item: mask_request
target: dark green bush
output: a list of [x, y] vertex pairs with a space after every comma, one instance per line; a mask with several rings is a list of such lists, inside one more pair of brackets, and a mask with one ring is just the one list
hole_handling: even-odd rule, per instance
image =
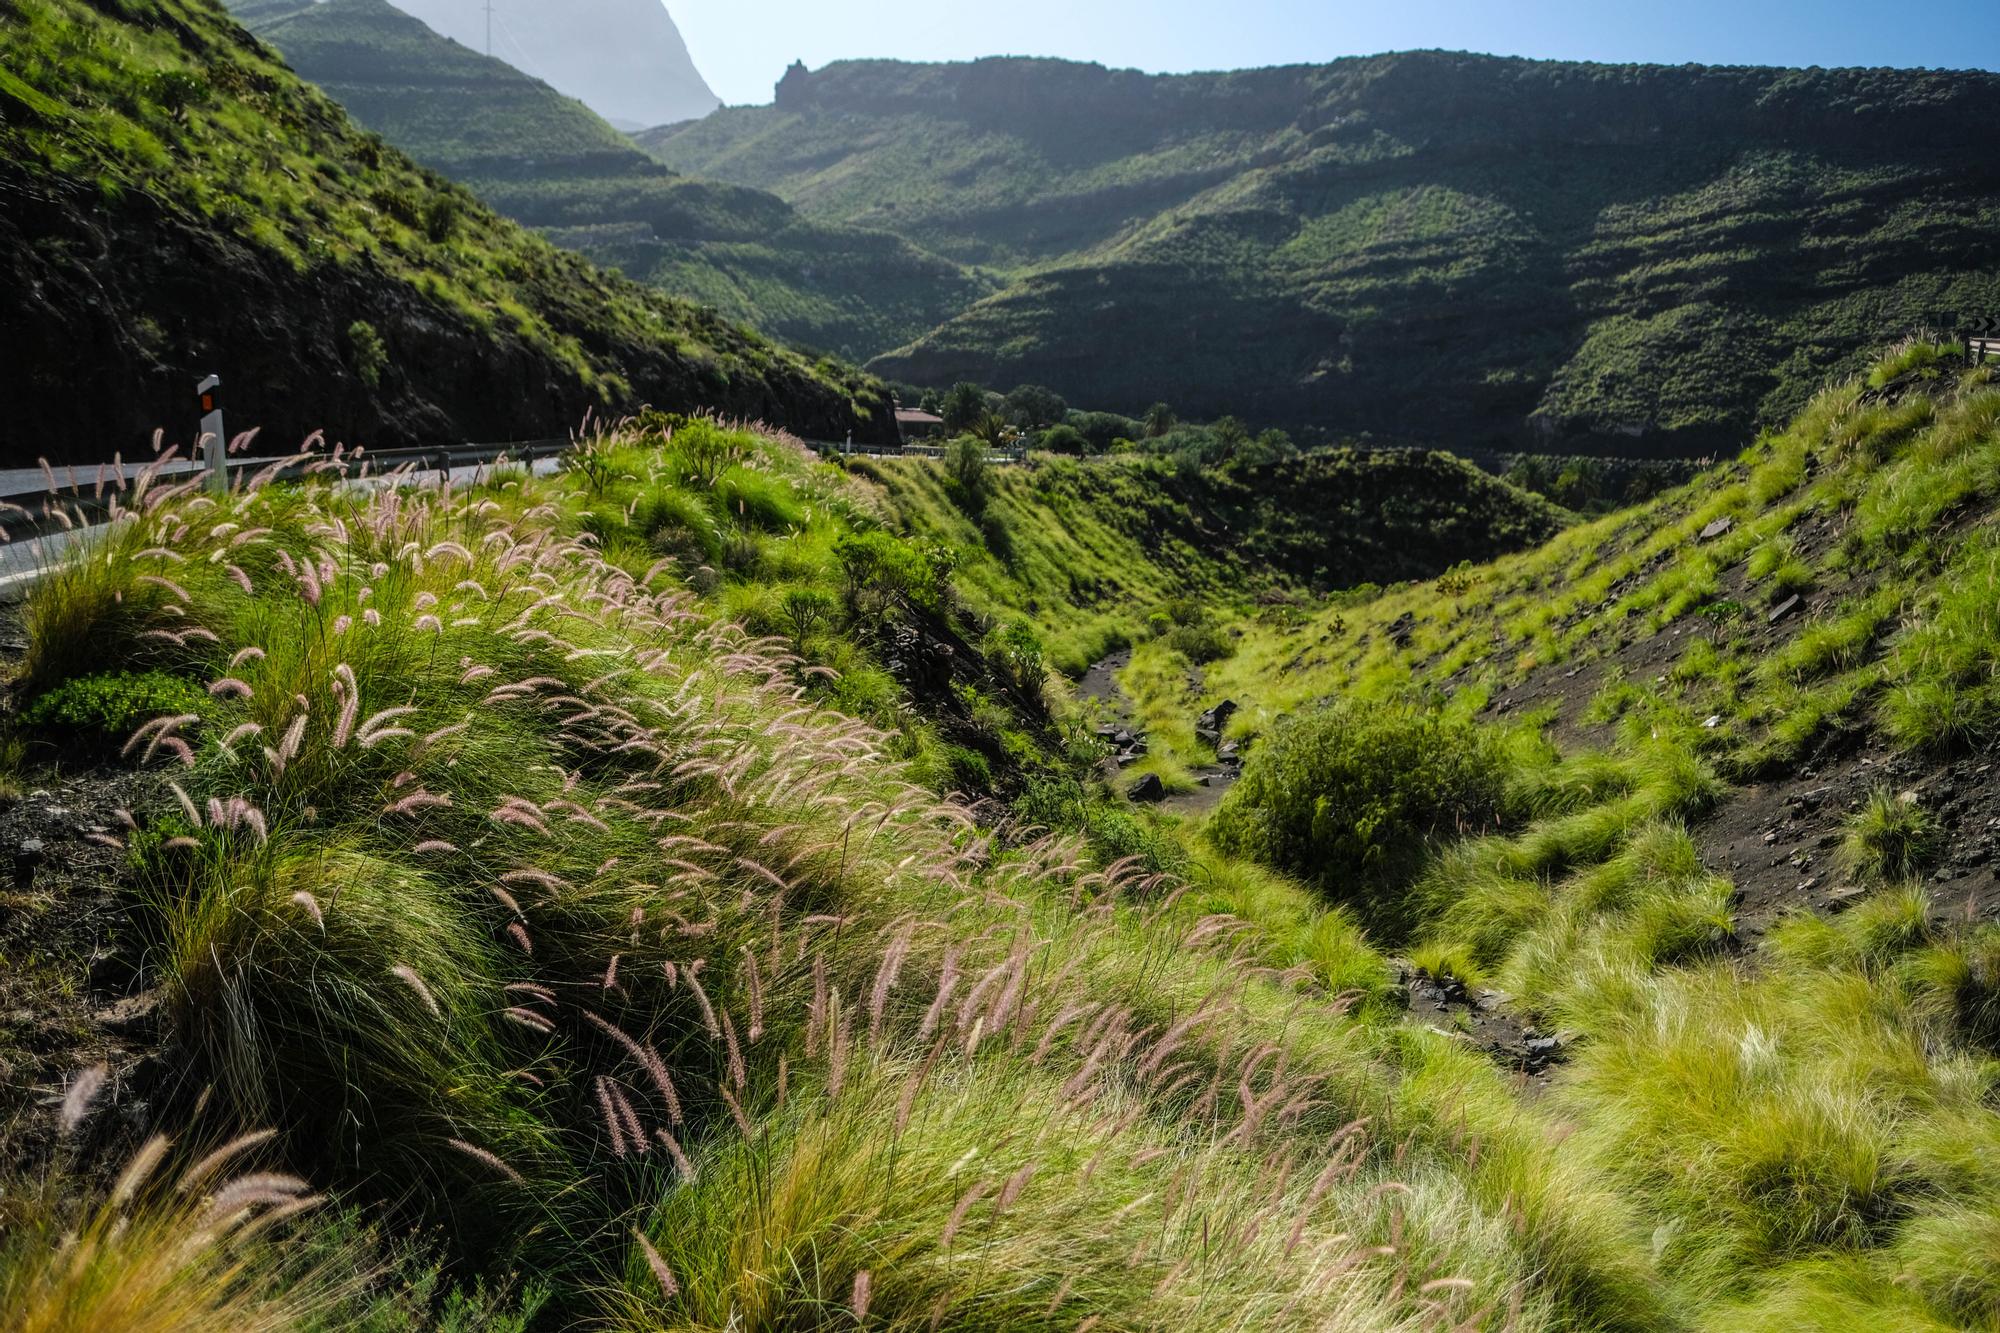
[[858, 614], [896, 603], [935, 612], [947, 606], [952, 595], [952, 575], [957, 563], [957, 553], [936, 543], [902, 539], [877, 529], [839, 536], [833, 550], [844, 574], [849, 608]]
[[1023, 827], [1037, 827], [1060, 833], [1082, 832], [1094, 856], [1104, 866], [1132, 857], [1148, 873], [1186, 873], [1189, 854], [1180, 842], [1122, 805], [1101, 798], [1071, 777], [1031, 777], [1013, 804], [1014, 817]]
[[379, 387], [382, 371], [387, 367], [389, 359], [386, 345], [377, 329], [367, 320], [355, 320], [347, 331], [356, 372], [365, 384], [372, 389]]
[[1222, 628], [1212, 623], [1203, 623], [1179, 626], [1166, 634], [1166, 641], [1169, 648], [1184, 655], [1191, 664], [1200, 665], [1221, 660], [1230, 656], [1234, 650], [1234, 641]]
[[438, 193], [425, 200], [420, 209], [421, 228], [428, 239], [434, 243], [441, 244], [451, 239], [457, 230], [462, 210], [460, 202], [454, 195]]
[[993, 784], [991, 764], [986, 756], [975, 750], [957, 744], [944, 744], [939, 749], [938, 759], [943, 781], [940, 785], [943, 790], [975, 795], [991, 791]]
[[1116, 441], [1123, 439], [1129, 441], [1142, 433], [1141, 424], [1131, 418], [1104, 412], [1081, 412], [1071, 411], [1065, 424], [1083, 436], [1093, 454], [1109, 452]]
[[1500, 737], [1472, 723], [1417, 709], [1339, 705], [1288, 720], [1254, 751], [1243, 776], [1212, 819], [1211, 834], [1219, 847], [1307, 879], [1335, 899], [1357, 903], [1372, 928], [1400, 936], [1414, 924], [1400, 890], [1418, 874], [1436, 844], [1494, 825], [1505, 811], [1508, 757]]
[[1079, 430], [1067, 425], [1057, 425], [1042, 433], [1038, 446], [1045, 451], [1068, 455], [1079, 455], [1090, 452], [1090, 442]]
[[969, 512], [976, 514], [982, 510], [992, 490], [992, 469], [987, 457], [990, 444], [985, 440], [972, 435], [962, 435], [947, 444], [945, 454], [945, 470], [955, 499]]
[[206, 712], [213, 702], [200, 687], [183, 678], [159, 671], [140, 673], [115, 673], [69, 679], [36, 698], [21, 715], [24, 726], [44, 739], [117, 746], [122, 745], [138, 725], [159, 716]]

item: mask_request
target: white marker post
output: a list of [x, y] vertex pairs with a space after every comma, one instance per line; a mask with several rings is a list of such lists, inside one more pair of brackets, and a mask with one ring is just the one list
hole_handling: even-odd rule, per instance
[[201, 412], [199, 444], [209, 468], [208, 489], [217, 492], [227, 491], [227, 440], [220, 400], [220, 380], [218, 375], [211, 373], [201, 380], [197, 387], [199, 406]]

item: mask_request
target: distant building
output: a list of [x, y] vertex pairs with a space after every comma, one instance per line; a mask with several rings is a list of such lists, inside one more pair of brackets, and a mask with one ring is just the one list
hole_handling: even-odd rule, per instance
[[905, 441], [921, 441], [941, 436], [944, 432], [944, 421], [940, 416], [921, 410], [898, 408], [895, 415], [900, 434]]

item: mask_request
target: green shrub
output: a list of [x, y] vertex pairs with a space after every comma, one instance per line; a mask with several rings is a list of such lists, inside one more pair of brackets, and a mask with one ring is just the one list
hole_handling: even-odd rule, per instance
[[674, 470], [689, 481], [702, 487], [713, 487], [725, 468], [740, 451], [739, 439], [709, 420], [688, 418], [675, 414], [660, 414], [659, 430], [670, 438], [668, 457]]
[[1059, 833], [1079, 831], [1087, 822], [1089, 801], [1084, 786], [1074, 778], [1041, 776], [1030, 778], [1012, 804], [1013, 819], [1023, 828], [1040, 828]]
[[801, 647], [814, 630], [831, 617], [835, 608], [834, 600], [822, 591], [809, 587], [793, 587], [785, 592], [781, 604], [783, 613], [792, 633], [794, 644]]
[[1187, 852], [1173, 837], [1132, 813], [1111, 805], [1094, 805], [1085, 810], [1084, 832], [1091, 848], [1102, 862], [1108, 864], [1132, 858], [1149, 873], [1178, 873], [1186, 868]]
[[71, 679], [37, 697], [21, 717], [27, 728], [53, 737], [120, 746], [140, 723], [159, 716], [207, 712], [212, 702], [202, 688], [183, 678], [159, 671], [139, 673], [115, 673]]
[[1939, 831], [1935, 818], [1918, 803], [1914, 793], [1895, 794], [1877, 787], [1864, 807], [1847, 821], [1843, 853], [1849, 868], [1859, 875], [1882, 881], [1907, 879], [1929, 868], [1938, 849]]
[[1298, 874], [1338, 899], [1359, 899], [1372, 927], [1404, 934], [1413, 924], [1398, 889], [1420, 871], [1435, 844], [1497, 823], [1505, 807], [1509, 760], [1500, 737], [1470, 722], [1418, 709], [1341, 704], [1288, 720], [1254, 752], [1243, 777], [1214, 816], [1212, 835], [1220, 848]]
[[941, 747], [940, 752], [947, 790], [971, 793], [990, 791], [993, 784], [991, 765], [985, 755], [964, 746], [947, 744]]
[[975, 513], [982, 509], [989, 496], [992, 482], [991, 469], [987, 456], [987, 442], [966, 434], [955, 439], [946, 448], [945, 467], [956, 496], [967, 510]]
[[859, 612], [865, 599], [886, 603], [900, 601], [928, 608], [940, 606], [948, 592], [953, 559], [946, 548], [904, 540], [879, 530], [841, 535], [834, 543], [835, 555], [842, 567], [850, 605]]
[[1046, 660], [1043, 645], [1033, 626], [1025, 620], [1016, 619], [998, 636], [997, 651], [1002, 662], [1019, 687], [1032, 695], [1039, 696], [1047, 674]]
[[1199, 665], [1222, 660], [1232, 655], [1235, 645], [1231, 637], [1219, 626], [1208, 623], [1178, 626], [1166, 635], [1166, 643], [1172, 650], [1185, 656], [1191, 663]]
[[441, 244], [451, 239], [457, 230], [462, 209], [457, 197], [448, 193], [441, 193], [430, 196], [423, 204], [420, 211], [420, 224], [425, 235], [432, 243]]
[[1080, 455], [1090, 452], [1088, 439], [1076, 428], [1066, 425], [1058, 425], [1043, 433], [1038, 446], [1046, 451], [1068, 455]]
[[388, 365], [388, 355], [385, 343], [376, 328], [366, 320], [356, 320], [349, 326], [347, 333], [357, 374], [370, 389], [379, 387], [382, 372]]

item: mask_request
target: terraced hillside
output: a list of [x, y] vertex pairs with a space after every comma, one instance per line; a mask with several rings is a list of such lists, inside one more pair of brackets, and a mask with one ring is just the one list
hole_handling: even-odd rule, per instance
[[1986, 73], [1599, 66], [1418, 52], [1235, 74], [1159, 77], [1049, 61], [992, 60], [944, 67], [855, 61], [788, 75], [772, 107], [732, 109], [640, 137], [669, 166], [776, 192], [814, 218], [887, 228], [949, 258], [1006, 271], [1009, 287], [873, 364], [886, 376], [923, 383], [1049, 384], [1075, 400], [1135, 414], [1162, 398], [1195, 418], [1234, 413], [1257, 422], [1471, 447], [1699, 455], [1732, 452], [1756, 427], [1782, 425], [1830, 375], [1857, 373], [1888, 331], [1993, 317], [2000, 295], [1990, 262], [2000, 179], [1982, 127], [2000, 113], [2000, 80]]
[[285, 449], [316, 428], [369, 446], [564, 436], [590, 412], [619, 414], [645, 403], [762, 418], [813, 434], [881, 439], [893, 431], [880, 385], [832, 362], [815, 363], [701, 307], [604, 272], [515, 225], [350, 122], [338, 105], [299, 79], [211, 0], [21, 0], [0, 16], [0, 340], [8, 348], [20, 405], [0, 427], [0, 456], [10, 464], [141, 456], [158, 426], [180, 441], [193, 430], [192, 385], [207, 371], [222, 373], [234, 421], [259, 423]]
[[339, 102], [353, 118], [420, 162], [468, 188], [500, 212], [605, 266], [779, 337], [854, 359], [916, 337], [988, 293], [989, 284], [889, 233], [808, 219], [769, 193], [679, 176], [664, 169], [586, 107], [506, 64], [448, 40], [384, 0], [246, 0], [235, 9], [254, 33], [279, 49], [292, 67]]

